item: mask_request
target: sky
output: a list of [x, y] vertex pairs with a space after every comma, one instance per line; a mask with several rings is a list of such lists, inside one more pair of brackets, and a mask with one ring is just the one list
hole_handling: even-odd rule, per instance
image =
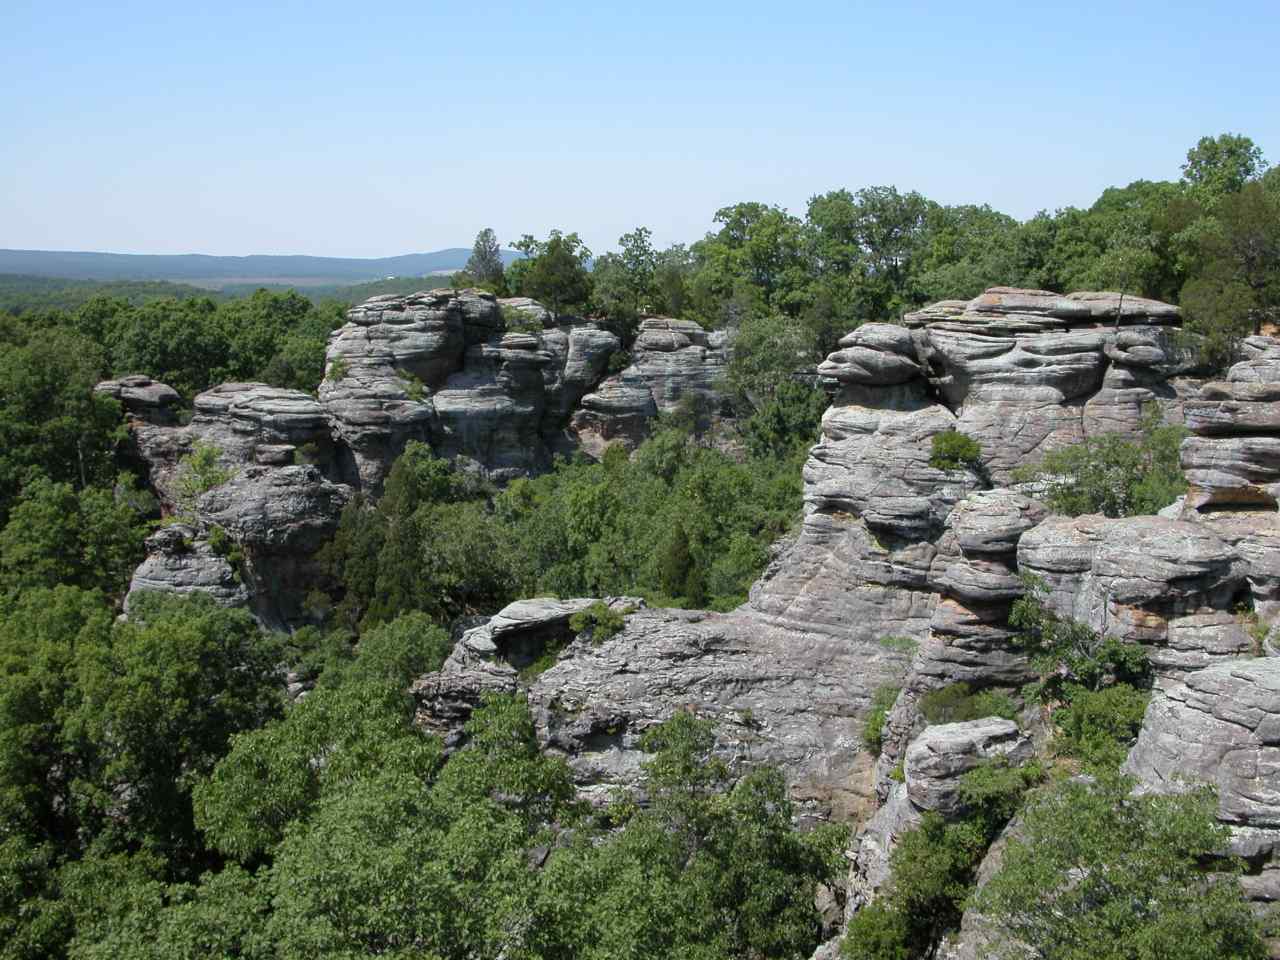
[[802, 216], [809, 197], [831, 190], [889, 183], [944, 203], [985, 203], [1020, 218], [1067, 205], [1088, 206], [1105, 187], [1143, 179], [1176, 179], [1187, 149], [1205, 134], [1244, 133], [1280, 163], [1280, 3], [1018, 3], [698, 2], [591, 3], [277, 2], [175, 2], [0, 0], [0, 248], [240, 255], [258, 253], [375, 257], [469, 245], [479, 229], [492, 226], [504, 242], [556, 228], [577, 231], [597, 254], [638, 225], [649, 226], [658, 245], [697, 240], [710, 228], [717, 208], [741, 201], [771, 202]]

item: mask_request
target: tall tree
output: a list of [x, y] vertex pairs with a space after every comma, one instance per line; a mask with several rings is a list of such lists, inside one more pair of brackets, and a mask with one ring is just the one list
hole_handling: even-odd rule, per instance
[[502, 286], [505, 271], [499, 242], [494, 231], [490, 228], [484, 228], [476, 236], [470, 257], [463, 270], [479, 284], [489, 286]]
[[1239, 191], [1244, 185], [1260, 176], [1268, 167], [1261, 150], [1247, 135], [1222, 134], [1216, 137], [1204, 137], [1187, 153], [1186, 162], [1182, 165], [1183, 180], [1210, 202], [1228, 194]]

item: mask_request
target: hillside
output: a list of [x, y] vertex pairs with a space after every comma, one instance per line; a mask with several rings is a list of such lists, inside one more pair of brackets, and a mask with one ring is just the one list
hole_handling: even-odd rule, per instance
[[[215, 289], [230, 285], [284, 285], [304, 287], [366, 282], [392, 277], [416, 277], [462, 269], [471, 253], [469, 248], [457, 247], [429, 252], [373, 259], [285, 255], [216, 256], [197, 254], [173, 255], [126, 254], [101, 252], [0, 249], [0, 274], [16, 274], [84, 280], [150, 280], [180, 282]], [[509, 263], [520, 256], [513, 251], [502, 251], [503, 259]]]

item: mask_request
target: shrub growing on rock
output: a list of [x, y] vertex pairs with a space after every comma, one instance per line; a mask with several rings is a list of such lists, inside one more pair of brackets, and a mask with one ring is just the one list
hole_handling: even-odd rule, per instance
[[1043, 488], [1042, 499], [1055, 512], [1069, 516], [1097, 513], [1110, 517], [1123, 517], [1155, 513], [1172, 503], [1187, 489], [1180, 463], [1180, 444], [1189, 433], [1181, 425], [1162, 424], [1157, 411], [1143, 420], [1141, 435], [1136, 439], [1120, 434], [1110, 433], [1088, 438], [1082, 442], [1048, 453], [1040, 463], [1016, 470], [1013, 477], [1016, 481], [1036, 484]]
[[981, 448], [978, 442], [967, 434], [953, 429], [933, 435], [929, 465], [935, 469], [947, 471], [963, 469], [979, 465], [981, 456]]
[[883, 729], [889, 713], [900, 691], [900, 687], [888, 685], [877, 689], [873, 696], [870, 710], [865, 719], [862, 734], [863, 743], [872, 754], [879, 756], [883, 746]]
[[996, 716], [1006, 719], [1013, 719], [1017, 713], [1017, 704], [1007, 695], [993, 690], [973, 691], [968, 683], [959, 682], [928, 692], [920, 698], [920, 710], [930, 724], [940, 724], [962, 722]]
[[993, 919], [1009, 937], [1026, 945], [1017, 953], [1052, 960], [1155, 958], [1162, 960], [1206, 960], [1221, 957], [1256, 960], [1267, 956], [1258, 923], [1241, 893], [1236, 862], [1219, 857], [1227, 842], [1227, 829], [1214, 821], [1215, 797], [1207, 790], [1172, 796], [1132, 796], [1132, 780], [1111, 776], [1088, 781], [1066, 781], [1033, 798], [1022, 814], [1022, 823], [1005, 850], [1000, 870], [978, 894], [975, 907]]
[[625, 616], [634, 610], [630, 606], [622, 610], [614, 610], [602, 601], [596, 601], [586, 608], [572, 615], [569, 622], [570, 628], [575, 634], [586, 634], [593, 644], [599, 644], [622, 631], [625, 626]]

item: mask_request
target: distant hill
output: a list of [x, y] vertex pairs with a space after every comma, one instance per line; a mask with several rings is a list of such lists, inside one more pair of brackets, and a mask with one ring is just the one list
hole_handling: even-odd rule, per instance
[[136, 304], [163, 298], [186, 299], [196, 297], [213, 297], [220, 300], [223, 296], [220, 292], [190, 285], [160, 281], [96, 281], [0, 273], [0, 312], [5, 311], [20, 315], [34, 310], [51, 309], [73, 310], [97, 295], [120, 298]]
[[[178, 282], [214, 289], [230, 286], [242, 287], [259, 285], [305, 287], [350, 285], [389, 278], [419, 277], [461, 270], [470, 255], [470, 248], [457, 247], [425, 253], [373, 259], [281, 255], [215, 256], [197, 254], [175, 255], [117, 254], [113, 253], [0, 249], [0, 273], [99, 281], [146, 280]], [[521, 256], [513, 251], [503, 251], [503, 259], [509, 263]]]

